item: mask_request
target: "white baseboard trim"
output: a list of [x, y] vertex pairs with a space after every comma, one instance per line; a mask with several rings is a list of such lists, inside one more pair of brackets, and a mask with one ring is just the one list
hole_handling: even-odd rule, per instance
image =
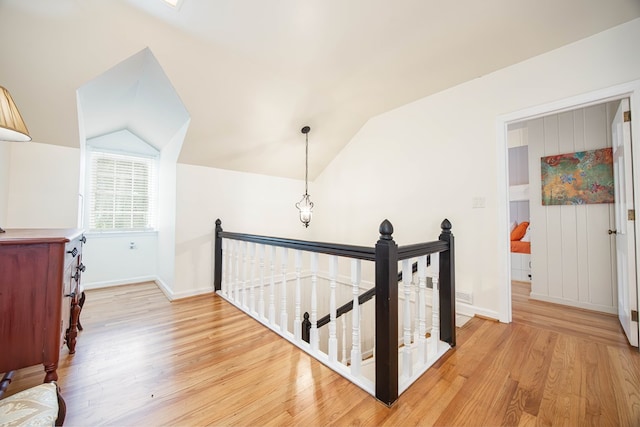
[[83, 282], [82, 285], [85, 290], [96, 289], [134, 284], [146, 282], [153, 282], [157, 280], [157, 276], [140, 276], [142, 277], [129, 278], [125, 279], [108, 281], [96, 282]]
[[476, 315], [497, 320], [499, 320], [499, 313], [496, 311], [487, 309], [470, 304], [458, 301], [456, 301], [456, 314], [464, 315], [469, 317], [473, 317]]
[[165, 295], [169, 301], [173, 301], [190, 297], [212, 293], [214, 293], [213, 286], [209, 287], [196, 289], [177, 293], [172, 291], [164, 281], [157, 277], [154, 280], [159, 288]]
[[214, 290], [213, 286], [206, 288], [202, 288], [191, 290], [185, 292], [173, 293], [173, 298], [170, 300], [177, 300], [195, 296], [207, 294], [213, 294]]
[[575, 301], [556, 297], [553, 297], [541, 294], [532, 293], [528, 296], [532, 299], [563, 305], [584, 309], [588, 310], [601, 312], [615, 315], [618, 314], [618, 309], [615, 307], [606, 306], [584, 302]]
[[158, 287], [164, 294], [169, 301], [171, 301], [214, 292], [213, 286], [209, 287], [190, 290], [176, 293], [171, 290], [163, 280], [156, 276], [145, 276], [143, 277], [131, 278], [123, 280], [118, 280], [98, 282], [84, 283], [82, 285], [85, 290], [97, 289], [104, 288], [136, 284], [150, 282], [155, 282]]
[[[474, 317], [476, 315], [497, 320], [499, 320], [499, 316], [498, 312], [480, 307], [464, 302], [460, 299], [456, 299], [456, 303], [455, 308], [457, 316], [458, 314], [470, 317]], [[428, 307], [432, 307], [432, 300], [433, 294], [431, 290], [432, 289], [428, 289], [425, 298], [425, 302]], [[399, 294], [399, 304], [404, 300], [404, 296], [401, 294]]]
[[213, 285], [205, 288], [191, 289], [187, 291], [183, 292], [173, 292], [161, 278], [157, 277], [152, 280], [156, 283], [164, 295], [169, 301], [173, 301], [185, 298], [194, 297], [198, 295], [212, 294], [214, 290], [213, 289]]
[[173, 301], [175, 299], [172, 290], [168, 287], [166, 283], [159, 278], [157, 276], [154, 280], [156, 284], [159, 288], [165, 295], [166, 297], [169, 301]]

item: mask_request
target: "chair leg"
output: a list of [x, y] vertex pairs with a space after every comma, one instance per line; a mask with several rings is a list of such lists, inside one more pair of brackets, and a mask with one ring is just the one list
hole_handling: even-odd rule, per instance
[[55, 426], [62, 426], [64, 422], [66, 415], [66, 403], [61, 395], [59, 387], [57, 387], [58, 412], [58, 414], [57, 418], [55, 422]]
[[0, 381], [0, 398], [2, 397], [5, 391], [10, 384], [12, 380], [14, 375], [14, 371], [10, 371], [6, 373], [5, 373], [1, 380]]

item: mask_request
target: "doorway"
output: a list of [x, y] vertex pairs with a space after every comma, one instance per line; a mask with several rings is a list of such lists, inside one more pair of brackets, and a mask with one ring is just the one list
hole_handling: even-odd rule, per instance
[[[531, 298], [544, 301], [612, 314], [617, 314], [617, 295], [615, 263], [615, 236], [607, 231], [616, 229], [613, 202], [614, 188], [609, 186], [613, 177], [611, 123], [620, 102], [616, 100], [549, 115], [509, 125], [509, 141], [510, 227], [516, 226], [510, 237], [511, 278], [515, 280], [531, 282]], [[562, 178], [570, 182], [553, 184], [553, 190], [577, 188], [576, 182], [581, 182], [581, 188], [593, 183], [592, 188], [547, 200], [541, 195], [541, 158], [553, 160], [555, 167], [542, 170], [563, 170]], [[581, 158], [587, 162], [578, 171], [567, 173]], [[608, 177], [599, 176], [602, 171], [610, 173]]]
[[[640, 80], [631, 83], [595, 92], [513, 113], [497, 118], [498, 132], [499, 160], [505, 167], [503, 174], [498, 178], [503, 180], [503, 186], [501, 219], [503, 223], [499, 225], [500, 235], [504, 237], [504, 243], [500, 247], [503, 252], [501, 263], [503, 263], [504, 278], [501, 282], [501, 301], [500, 320], [504, 322], [510, 322], [512, 318], [511, 289], [511, 267], [508, 244], [510, 232], [509, 226], [508, 157], [508, 135], [509, 127], [525, 122], [537, 120], [556, 114], [565, 114], [576, 109], [587, 108], [626, 98], [630, 98], [631, 112], [640, 110], [639, 104], [640, 94]], [[632, 161], [637, 172], [640, 164], [638, 153], [634, 151]], [[634, 190], [636, 200], [640, 200], [637, 196], [639, 187], [638, 182], [638, 172], [634, 177]], [[631, 123], [636, 135], [640, 135], [636, 121]], [[637, 292], [633, 302], [634, 307], [639, 306]], [[532, 275], [535, 282], [536, 269], [534, 260]], [[539, 183], [531, 186], [539, 193]], [[637, 252], [637, 240], [634, 244]], [[611, 268], [607, 274], [611, 275]], [[532, 250], [535, 251], [535, 242]], [[636, 115], [640, 117], [640, 112]]]

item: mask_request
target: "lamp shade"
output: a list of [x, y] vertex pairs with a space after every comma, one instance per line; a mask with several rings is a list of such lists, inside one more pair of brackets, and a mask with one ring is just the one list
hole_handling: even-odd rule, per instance
[[8, 90], [1, 86], [0, 87], [0, 141], [14, 141], [25, 142], [32, 141], [26, 126]]

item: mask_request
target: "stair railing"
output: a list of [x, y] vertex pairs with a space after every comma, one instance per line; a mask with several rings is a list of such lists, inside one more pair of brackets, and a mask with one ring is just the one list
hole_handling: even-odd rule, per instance
[[[309, 312], [304, 312], [304, 319], [302, 322], [302, 336], [304, 341], [308, 343], [310, 342], [310, 337], [311, 323], [309, 319]], [[352, 311], [354, 307], [354, 300], [350, 300], [336, 309], [336, 319]], [[375, 297], [375, 287], [373, 287], [358, 296], [358, 305], [362, 305]], [[321, 328], [329, 323], [331, 319], [331, 314], [329, 313], [317, 320], [316, 327]], [[418, 272], [418, 262], [414, 262], [411, 266], [411, 274]], [[403, 273], [401, 270], [398, 274], [398, 282], [403, 281]], [[430, 257], [427, 255], [427, 266], [430, 265]]]
[[[442, 231], [437, 241], [399, 247], [393, 240], [393, 227], [387, 219], [379, 226], [380, 238], [374, 247], [355, 246], [225, 232], [217, 219], [214, 238], [214, 290], [222, 297], [376, 397], [382, 402], [390, 406], [405, 389], [450, 348], [455, 346], [455, 297], [454, 243], [450, 222], [445, 219], [441, 224]], [[351, 303], [353, 332], [349, 367], [337, 360], [339, 344], [337, 326], [336, 290], [339, 258], [350, 258], [353, 299]], [[360, 322], [361, 305], [375, 296], [374, 374], [371, 380], [362, 365]], [[318, 263], [320, 253], [329, 258], [329, 265], [327, 294], [329, 302], [329, 334], [326, 350], [320, 348], [318, 329], [318, 281], [323, 279]], [[428, 254], [433, 262], [429, 268], [433, 284], [433, 318], [431, 330], [431, 350], [426, 350], [424, 301]], [[360, 295], [362, 261], [374, 261], [374, 291]], [[398, 273], [399, 261], [403, 267], [403, 318], [399, 320]], [[310, 321], [309, 342], [304, 341], [301, 314], [305, 307], [310, 307]], [[416, 325], [413, 339], [411, 333], [413, 327], [409, 316], [411, 289], [415, 289]], [[413, 278], [411, 262], [417, 259], [418, 283]], [[342, 353], [344, 363], [346, 324], [343, 319]], [[310, 267], [303, 269], [303, 253], [310, 258]], [[398, 340], [399, 324], [403, 326], [403, 340]], [[292, 258], [294, 269], [288, 269]], [[412, 355], [417, 347], [418, 357]], [[304, 300], [302, 293], [311, 301]], [[399, 362], [399, 351], [403, 356]]]

